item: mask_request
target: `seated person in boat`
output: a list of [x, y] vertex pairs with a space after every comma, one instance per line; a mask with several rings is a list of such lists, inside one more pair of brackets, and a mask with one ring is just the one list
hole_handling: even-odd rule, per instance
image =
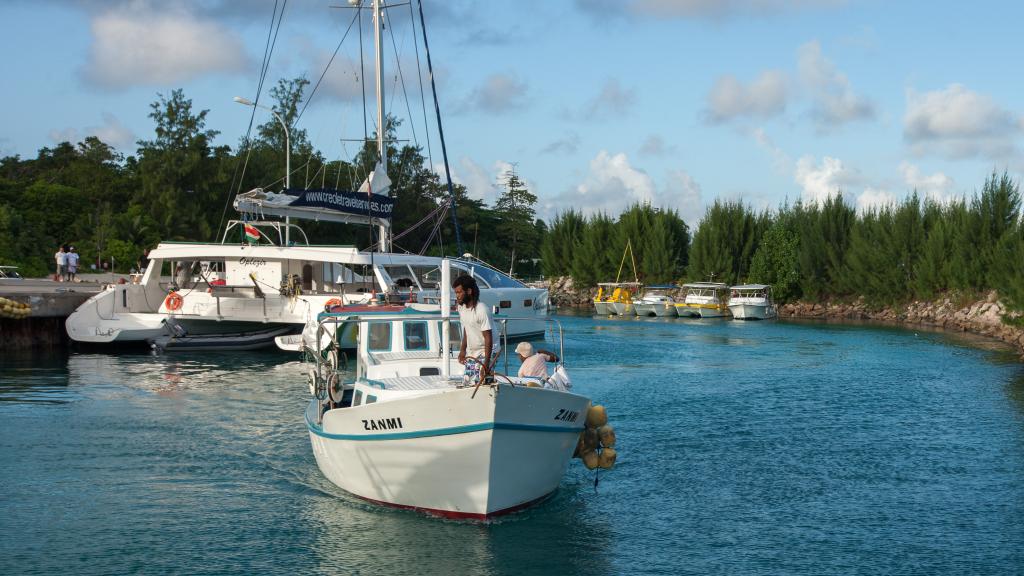
[[480, 290], [474, 278], [467, 275], [460, 275], [453, 283], [460, 320], [463, 331], [458, 361], [465, 365], [467, 358], [476, 358], [481, 364], [480, 376], [481, 380], [489, 374], [493, 355], [495, 360], [497, 356], [492, 354], [493, 338], [493, 321], [488, 306], [479, 301]]
[[543, 379], [548, 377], [546, 362], [557, 362], [560, 358], [552, 352], [542, 349], [536, 349], [528, 342], [521, 342], [517, 345], [515, 350], [522, 364], [518, 372], [518, 377], [530, 377]]

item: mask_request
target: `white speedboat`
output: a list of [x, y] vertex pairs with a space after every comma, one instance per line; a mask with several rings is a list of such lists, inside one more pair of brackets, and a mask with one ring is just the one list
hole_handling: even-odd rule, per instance
[[648, 287], [641, 298], [634, 300], [634, 308], [639, 316], [673, 317], [677, 315], [675, 305], [675, 301], [669, 292], [677, 290], [677, 286], [665, 285], [667, 286], [652, 286]]
[[762, 284], [748, 284], [731, 287], [731, 292], [729, 300], [729, 308], [735, 320], [758, 320], [771, 319], [777, 317], [777, 309], [772, 299], [770, 286]]
[[318, 349], [309, 351], [317, 361], [309, 376], [313, 398], [304, 413], [316, 463], [327, 479], [345, 491], [368, 501], [453, 518], [485, 519], [524, 508], [557, 490], [583, 429], [591, 400], [568, 391], [568, 378], [562, 365], [545, 383], [498, 373], [492, 382], [468, 382], [453, 353], [461, 337], [446, 308], [443, 312], [325, 313], [319, 318], [317, 331], [321, 336], [342, 333], [341, 324], [357, 323], [358, 342], [354, 381], [342, 382], [346, 372], [337, 369], [345, 357], [331, 337], [316, 339]]
[[683, 284], [684, 297], [682, 301], [675, 304], [678, 316], [694, 318], [711, 318], [727, 316], [729, 310], [726, 300], [727, 285], [723, 283], [705, 282]]

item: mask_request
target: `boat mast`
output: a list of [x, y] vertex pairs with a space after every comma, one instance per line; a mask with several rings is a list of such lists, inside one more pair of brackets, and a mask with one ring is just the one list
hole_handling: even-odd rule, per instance
[[[373, 0], [374, 28], [374, 35], [376, 59], [377, 134], [379, 161], [387, 172], [387, 155], [384, 101], [383, 54], [383, 44], [382, 40], [383, 26], [383, 8], [380, 0]], [[380, 242], [379, 247], [380, 252], [391, 252], [391, 241], [390, 228], [380, 224], [379, 229]]]

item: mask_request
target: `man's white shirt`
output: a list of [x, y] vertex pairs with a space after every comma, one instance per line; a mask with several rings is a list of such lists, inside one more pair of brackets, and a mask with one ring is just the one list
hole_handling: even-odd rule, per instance
[[485, 343], [483, 337], [483, 331], [492, 330], [492, 343], [496, 343], [493, 328], [493, 321], [487, 305], [478, 301], [474, 307], [470, 308], [463, 305], [458, 306], [458, 311], [463, 331], [467, 342], [466, 353], [467, 357], [475, 357], [483, 361], [485, 357]]

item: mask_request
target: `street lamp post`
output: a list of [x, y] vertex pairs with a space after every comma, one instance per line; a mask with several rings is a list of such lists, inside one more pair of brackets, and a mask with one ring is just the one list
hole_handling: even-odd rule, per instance
[[[244, 105], [263, 109], [268, 111], [276, 118], [283, 128], [286, 140], [286, 165], [285, 190], [290, 189], [290, 138], [287, 125], [279, 114], [271, 108], [254, 102], [243, 97], [235, 96], [233, 101]], [[290, 241], [290, 217], [286, 216], [285, 245], [287, 246]]]

